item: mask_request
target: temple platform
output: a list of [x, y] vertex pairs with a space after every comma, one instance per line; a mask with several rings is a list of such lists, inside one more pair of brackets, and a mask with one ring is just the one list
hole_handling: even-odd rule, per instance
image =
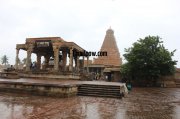
[[35, 73], [29, 72], [31, 73], [23, 73], [25, 72], [22, 73], [20, 72], [18, 73], [21, 78], [38, 78], [43, 79], [41, 78], [46, 79], [71, 79], [80, 80], [80, 75], [79, 74], [67, 73], [63, 74], [49, 73], [43, 73], [45, 72], [41, 73]]
[[19, 79], [20, 78], [18, 74], [19, 73], [13, 72], [0, 72], [0, 78], [4, 78], [7, 79], [5, 78], [10, 79]]
[[114, 82], [94, 81], [87, 81], [69, 80], [65, 80], [45, 79], [30, 79], [22, 78], [20, 79], [0, 79], [0, 91], [12, 91], [18, 93], [18, 92], [23, 93], [28, 93], [37, 95], [41, 95], [57, 97], [70, 97], [78, 95], [87, 96], [116, 97], [121, 97], [127, 94], [127, 89], [125, 85], [126, 84]]

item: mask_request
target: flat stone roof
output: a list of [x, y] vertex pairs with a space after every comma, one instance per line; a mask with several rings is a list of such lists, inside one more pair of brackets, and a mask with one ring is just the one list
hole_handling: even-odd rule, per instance
[[36, 41], [48, 41], [61, 42], [66, 42], [60, 37], [39, 37], [37, 38], [26, 38], [26, 43], [32, 43]]

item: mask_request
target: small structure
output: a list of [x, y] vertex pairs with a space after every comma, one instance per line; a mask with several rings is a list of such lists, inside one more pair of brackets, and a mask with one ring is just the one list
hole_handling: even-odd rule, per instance
[[[20, 50], [24, 50], [27, 52], [26, 65], [24, 72], [31, 72], [32, 70], [33, 65], [35, 66], [36, 74], [38, 71], [42, 72], [44, 71], [52, 73], [68, 72], [70, 73], [74, 72], [79, 73], [82, 69], [83, 71], [83, 61], [80, 60], [80, 56], [75, 55], [77, 51], [78, 52], [84, 52], [84, 49], [80, 47], [80, 46], [73, 42], [68, 42], [59, 37], [43, 37], [41, 38], [27, 38], [25, 44], [17, 44], [16, 47], [16, 60], [15, 69], [18, 70], [18, 62], [19, 52]], [[31, 57], [31, 55], [32, 53], [36, 54], [37, 58], [35, 64], [32, 64]], [[41, 57], [44, 57], [45, 60], [42, 64], [41, 60]], [[82, 56], [82, 60], [84, 60], [84, 56]], [[70, 59], [69, 60], [69, 61], [66, 60]], [[68, 65], [66, 64], [69, 63]]]

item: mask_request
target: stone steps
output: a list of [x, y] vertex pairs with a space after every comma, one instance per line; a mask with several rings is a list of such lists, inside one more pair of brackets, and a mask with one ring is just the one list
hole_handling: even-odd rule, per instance
[[180, 88], [180, 83], [176, 83], [176, 87], [179, 88]]
[[78, 91], [77, 95], [82, 96], [88, 96], [103, 97], [117, 98], [121, 98], [123, 94], [120, 93], [120, 86], [108, 85], [103, 85], [87, 84], [83, 84], [78, 87]]

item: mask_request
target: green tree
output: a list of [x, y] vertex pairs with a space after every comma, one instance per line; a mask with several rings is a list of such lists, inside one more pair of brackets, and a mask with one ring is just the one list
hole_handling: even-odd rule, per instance
[[172, 60], [172, 56], [174, 55], [175, 50], [171, 52], [170, 52], [166, 49], [165, 48], [162, 43], [163, 43], [158, 36], [149, 36], [139, 40], [133, 44], [133, 46], [127, 49], [125, 49], [125, 53], [124, 56], [127, 61], [127, 63], [123, 64], [121, 68], [121, 71], [123, 78], [127, 78], [132, 80], [135, 82], [143, 82], [141, 81], [148, 83], [155, 84], [158, 78], [162, 76], [164, 76], [171, 75], [175, 73], [175, 66], [177, 61]]
[[6, 65], [7, 63], [8, 65], [8, 58], [5, 54], [3, 57], [2, 55], [1, 62], [1, 63]]

